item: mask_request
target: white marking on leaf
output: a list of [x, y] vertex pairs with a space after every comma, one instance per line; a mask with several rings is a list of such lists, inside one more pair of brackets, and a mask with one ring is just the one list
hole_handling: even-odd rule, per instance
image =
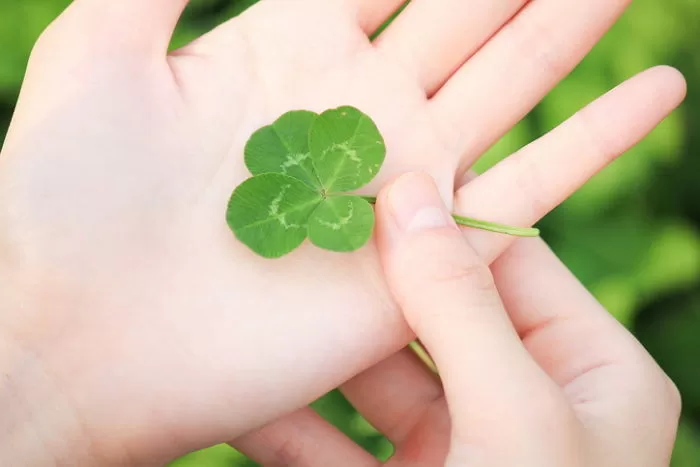
[[351, 148], [348, 142], [339, 145], [338, 146], [339, 149], [343, 150], [346, 155], [347, 155], [349, 159], [358, 164], [362, 164], [362, 159], [358, 156], [357, 151]]
[[283, 185], [280, 192], [277, 197], [273, 199], [269, 207], [269, 213], [270, 217], [276, 220], [287, 230], [294, 228], [299, 228], [300, 226], [296, 224], [289, 224], [286, 220], [286, 213], [279, 213], [280, 204], [291, 185]]
[[326, 155], [332, 151], [341, 150], [347, 158], [359, 165], [361, 165], [363, 161], [355, 149], [351, 148], [349, 142], [345, 142], [343, 143], [338, 143], [334, 144], [325, 150], [322, 154], [322, 158], [325, 158]]
[[330, 222], [320, 219], [318, 219], [319, 224], [329, 228], [332, 230], [337, 231], [349, 224], [352, 219], [354, 215], [354, 207], [353, 203], [349, 201], [348, 204], [349, 213], [346, 217], [342, 217], [336, 222]]
[[310, 157], [310, 153], [304, 153], [300, 154], [288, 154], [286, 160], [281, 164], [282, 173], [287, 174], [288, 169], [295, 166], [301, 166], [302, 162]]

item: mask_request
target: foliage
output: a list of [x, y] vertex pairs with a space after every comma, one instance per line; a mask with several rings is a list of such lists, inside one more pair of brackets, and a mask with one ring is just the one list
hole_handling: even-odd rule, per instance
[[[700, 17], [700, 3], [693, 0], [636, 0], [625, 16], [568, 79], [555, 89], [538, 107], [483, 157], [478, 166], [481, 171], [552, 128], [591, 100], [642, 69], [665, 62], [681, 69], [692, 87], [686, 104], [640, 145], [620, 159], [541, 223], [543, 235], [555, 250], [612, 313], [635, 332], [679, 386], [684, 396], [684, 418], [674, 460], [674, 467], [696, 466], [700, 457], [700, 376], [696, 370], [700, 351], [700, 187], [700, 131], [700, 95], [693, 86], [700, 82], [700, 57], [696, 51], [697, 31], [693, 27]], [[71, 0], [0, 1], [0, 133], [5, 132], [33, 42], [42, 30]], [[391, 454], [391, 445], [367, 424], [338, 393], [332, 393], [313, 406], [366, 448], [384, 458]], [[204, 31], [242, 11], [256, 0], [192, 0], [172, 47], [183, 45]], [[177, 467], [255, 466], [230, 448], [219, 446], [187, 457], [173, 463]]]
[[227, 212], [228, 223], [238, 239], [259, 255], [268, 258], [277, 258], [289, 253], [301, 245], [308, 235], [313, 244], [330, 251], [343, 252], [355, 251], [365, 245], [372, 235], [374, 224], [374, 210], [364, 197], [344, 193], [360, 188], [370, 182], [380, 170], [386, 154], [385, 143], [374, 122], [359, 110], [351, 107], [341, 107], [317, 115], [309, 111], [292, 111], [285, 114], [272, 124], [255, 132], [245, 147], [245, 162], [253, 176], [236, 188], [230, 200]]
[[[237, 238], [254, 252], [265, 258], [279, 258], [298, 248], [307, 237], [318, 247], [335, 252], [353, 252], [364, 246], [372, 236], [375, 219], [372, 204], [376, 204], [376, 197], [347, 194], [371, 182], [380, 170], [386, 156], [386, 147], [382, 136], [371, 118], [356, 108], [345, 106], [325, 111], [320, 115], [304, 110], [287, 112], [271, 124], [256, 131], [247, 142], [244, 152], [246, 165], [253, 176], [236, 188], [231, 196], [227, 210], [227, 222]], [[512, 227], [452, 214], [458, 224], [480, 229], [523, 236], [539, 236], [539, 229]]]

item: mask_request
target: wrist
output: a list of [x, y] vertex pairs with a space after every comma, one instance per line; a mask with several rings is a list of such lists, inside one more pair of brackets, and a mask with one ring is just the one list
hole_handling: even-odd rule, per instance
[[104, 456], [99, 455], [99, 448], [93, 440], [97, 437], [89, 429], [84, 417], [86, 413], [77, 408], [76, 402], [81, 393], [64, 371], [59, 371], [52, 362], [61, 360], [65, 350], [58, 336], [66, 333], [51, 316], [61, 315], [64, 310], [53, 306], [48, 314], [43, 304], [60, 302], [56, 296], [48, 297], [43, 288], [32, 285], [42, 282], [30, 279], [30, 274], [22, 274], [22, 268], [16, 267], [10, 268], [4, 261], [0, 266], [0, 283], [3, 287], [0, 299], [0, 465], [5, 466], [108, 465]]
[[[57, 349], [45, 349], [33, 338], [52, 326], [44, 322], [38, 303], [43, 301], [41, 292], [31, 285], [35, 283], [17, 258], [7, 252], [16, 251], [3, 244], [6, 232], [0, 232], [0, 345], [0, 421], [0, 466], [28, 466], [81, 465], [88, 464], [92, 458], [85, 447], [91, 445], [86, 440], [85, 429], [68, 395], [46, 363], [45, 355], [49, 352], [57, 353]], [[32, 293], [24, 292], [32, 289]]]
[[48, 373], [37, 356], [0, 330], [0, 413], [4, 414], [0, 420], [0, 465], [30, 465], [34, 466], [79, 465], [89, 458], [85, 451], [84, 435], [80, 422], [71, 405]]
[[8, 294], [0, 297], [0, 466], [27, 466], [38, 467], [64, 465], [77, 466], [94, 466], [163, 465], [170, 455], [155, 431], [141, 419], [149, 414], [134, 395], [120, 386], [122, 382], [114, 379], [114, 366], [105, 360], [99, 343], [76, 321], [57, 318], [71, 316], [70, 310], [87, 316], [89, 308], [71, 293], [47, 287], [33, 294], [20, 294], [26, 287], [8, 287]]

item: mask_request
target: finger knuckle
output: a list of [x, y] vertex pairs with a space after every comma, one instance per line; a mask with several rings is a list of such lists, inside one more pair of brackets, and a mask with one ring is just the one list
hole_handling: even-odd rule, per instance
[[304, 457], [304, 448], [301, 442], [300, 442], [292, 436], [280, 442], [275, 446], [273, 448], [273, 460], [269, 463], [273, 467], [282, 467], [294, 465], [306, 465], [303, 463]]
[[681, 394], [674, 382], [670, 379], [660, 367], [656, 366], [647, 375], [646, 388], [647, 386], [646, 397], [644, 404], [645, 410], [649, 411], [650, 406], [654, 408], [651, 412], [656, 432], [655, 434], [660, 445], [669, 451], [672, 449], [676, 435], [681, 414], [682, 406]]
[[519, 45], [524, 52], [523, 57], [530, 57], [532, 63], [538, 64], [541, 71], [548, 76], [564, 76], [571, 71], [572, 65], [570, 58], [565, 54], [559, 53], [561, 41], [557, 38], [553, 32], [551, 24], [535, 21], [521, 24]]
[[495, 287], [494, 278], [489, 268], [477, 254], [469, 246], [459, 231], [450, 229], [445, 231], [439, 231], [420, 236], [409, 246], [410, 265], [405, 266], [414, 270], [418, 280], [422, 283], [431, 283], [446, 286], [482, 290], [490, 290]]
[[682, 402], [681, 393], [676, 385], [656, 362], [640, 366], [636, 374], [630, 377], [629, 383], [638, 388], [636, 406], [645, 417], [651, 417], [654, 421], [656, 426], [669, 437], [673, 437], [677, 428], [677, 424], [681, 414]]
[[517, 165], [515, 184], [515, 188], [519, 194], [518, 199], [522, 200], [523, 208], [529, 210], [529, 216], [532, 218], [538, 218], [551, 210], [551, 205], [552, 193], [546, 188], [551, 185], [545, 180], [543, 167], [540, 159], [532, 156], [536, 155], [525, 149], [512, 156], [512, 162]]
[[680, 390], [673, 380], [664, 374], [665, 388], [666, 389], [665, 393], [666, 405], [668, 408], [668, 415], [672, 421], [677, 422], [680, 418], [682, 410], [682, 396]]
[[681, 400], [680, 393], [675, 385], [660, 367], [650, 368], [644, 378], [646, 381], [643, 383], [646, 388], [645, 395], [647, 402], [656, 404], [661, 407], [666, 415], [674, 416], [681, 408]]

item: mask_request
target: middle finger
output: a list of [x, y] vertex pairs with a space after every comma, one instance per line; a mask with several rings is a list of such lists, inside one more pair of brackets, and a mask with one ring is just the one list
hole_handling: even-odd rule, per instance
[[496, 31], [524, 5], [528, 0], [504, 0], [494, 1], [472, 0], [413, 0], [407, 8], [379, 38], [375, 43], [378, 50], [414, 75], [428, 95], [432, 95], [449, 77], [462, 64]]

